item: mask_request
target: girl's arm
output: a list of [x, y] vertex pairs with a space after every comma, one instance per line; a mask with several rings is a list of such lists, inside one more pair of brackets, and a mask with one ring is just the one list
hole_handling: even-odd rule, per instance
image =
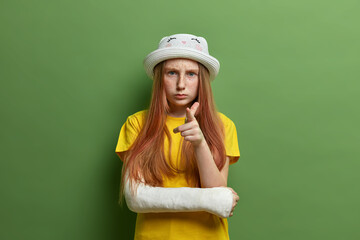
[[160, 212], [188, 212], [205, 211], [216, 215], [220, 217], [225, 218], [232, 216], [232, 213], [238, 199], [234, 198], [235, 194], [231, 188], [218, 187], [212, 188], [188, 188], [190, 187], [173, 188], [153, 187], [145, 185], [141, 183], [133, 183], [133, 187], [137, 190], [135, 192], [131, 191], [129, 180], [126, 181], [124, 192], [125, 190], [125, 199], [129, 209], [137, 213]]
[[205, 140], [205, 138], [198, 146], [194, 146], [194, 150], [198, 168], [200, 176], [201, 186], [206, 188], [217, 187], [226, 187], [227, 183], [229, 164], [229, 157], [226, 157], [226, 161], [224, 166], [220, 172], [214, 161], [210, 150]]
[[225, 165], [220, 172], [217, 167], [207, 143], [204, 137], [197, 121], [194, 115], [196, 111], [199, 106], [199, 102], [195, 102], [190, 109], [187, 107], [186, 114], [186, 123], [174, 129], [174, 133], [180, 132], [184, 139], [191, 142], [194, 149], [195, 156], [196, 158], [200, 176], [201, 186], [205, 188], [218, 187], [226, 187], [227, 183], [229, 164], [229, 157], [226, 158]]

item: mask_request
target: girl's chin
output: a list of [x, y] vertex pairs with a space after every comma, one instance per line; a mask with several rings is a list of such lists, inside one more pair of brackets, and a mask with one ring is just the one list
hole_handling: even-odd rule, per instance
[[192, 103], [193, 102], [185, 101], [175, 101], [177, 102], [169, 103], [170, 108], [175, 108], [177, 109], [182, 108], [186, 109], [187, 107], [191, 107]]

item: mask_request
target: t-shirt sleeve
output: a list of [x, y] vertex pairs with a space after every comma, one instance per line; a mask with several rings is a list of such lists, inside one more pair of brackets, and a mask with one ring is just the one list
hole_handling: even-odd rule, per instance
[[120, 153], [123, 152], [127, 151], [132, 145], [136, 139], [141, 129], [141, 124], [139, 120], [136, 116], [133, 115], [128, 117], [126, 121], [121, 128], [117, 144], [115, 151], [120, 158]]
[[223, 122], [224, 126], [225, 134], [225, 143], [224, 143], [227, 157], [230, 157], [230, 164], [237, 162], [240, 156], [240, 152], [239, 148], [238, 143], [237, 133], [235, 125], [232, 120], [231, 120], [224, 115], [222, 115], [221, 118]]

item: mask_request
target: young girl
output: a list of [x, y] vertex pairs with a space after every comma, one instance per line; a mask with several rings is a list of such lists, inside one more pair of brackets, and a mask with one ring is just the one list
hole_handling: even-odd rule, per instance
[[227, 187], [229, 165], [236, 162], [240, 156], [235, 125], [231, 120], [224, 115], [216, 111], [210, 84], [215, 78], [218, 73], [220, 65], [217, 59], [209, 55], [207, 43], [204, 38], [188, 34], [177, 34], [162, 38], [157, 49], [149, 54], [144, 61], [144, 66], [147, 74], [153, 81], [152, 97], [149, 109], [138, 112], [128, 117], [121, 129], [115, 152], [124, 161], [121, 188], [129, 208], [138, 213], [135, 232], [135, 239], [229, 239], [227, 217], [231, 216], [239, 198], [235, 191]]

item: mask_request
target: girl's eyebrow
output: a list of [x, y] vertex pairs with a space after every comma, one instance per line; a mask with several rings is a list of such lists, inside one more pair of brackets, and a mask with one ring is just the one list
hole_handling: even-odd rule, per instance
[[[178, 71], [178, 69], [174, 67], [166, 67], [163, 69], [169, 71], [170, 70], [174, 71]], [[196, 68], [192, 69], [188, 69], [187, 72], [197, 72], [200, 70], [198, 69], [194, 69]]]
[[178, 70], [176, 68], [172, 67], [164, 67], [165, 70]]
[[186, 72], [198, 72], [200, 70], [196, 69], [191, 69]]

